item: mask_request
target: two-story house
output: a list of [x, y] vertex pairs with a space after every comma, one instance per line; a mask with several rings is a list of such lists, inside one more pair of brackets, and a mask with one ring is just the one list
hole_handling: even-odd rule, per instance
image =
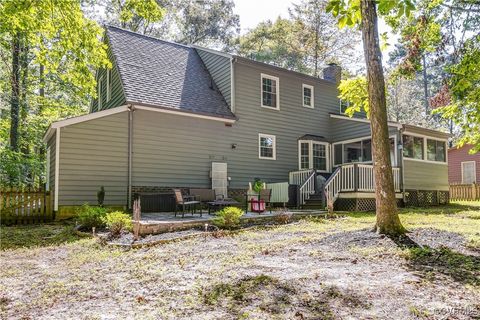
[[[192, 187], [215, 188], [219, 194], [229, 195], [243, 192], [256, 177], [270, 183], [287, 181], [300, 186], [306, 201], [313, 191], [308, 181], [322, 174], [327, 180], [327, 190], [333, 194], [338, 209], [372, 209], [374, 202], [370, 121], [365, 118], [349, 118], [342, 113], [337, 88], [341, 69], [335, 65], [327, 66], [322, 79], [233, 55], [194, 46], [180, 45], [113, 27], [107, 27], [105, 39], [113, 69], [97, 71], [98, 99], [93, 100], [89, 114], [53, 123], [45, 135], [48, 151], [48, 188], [54, 193], [54, 208], [82, 205], [86, 202], [96, 203], [96, 191], [103, 185], [106, 191], [105, 201], [106, 205], [129, 206], [134, 193], [145, 192], [170, 192], [172, 187], [188, 188]], [[394, 169], [395, 187], [399, 203], [416, 204], [448, 202], [448, 176], [446, 146], [448, 135], [442, 132], [389, 122], [391, 141], [391, 158]]]

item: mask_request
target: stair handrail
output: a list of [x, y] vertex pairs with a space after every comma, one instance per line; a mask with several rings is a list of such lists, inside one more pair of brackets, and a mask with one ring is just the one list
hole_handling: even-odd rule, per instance
[[303, 183], [302, 184], [299, 189], [300, 197], [300, 205], [304, 205], [306, 200], [310, 199], [310, 195], [315, 193], [315, 186], [316, 170], [312, 169], [310, 173]]
[[341, 187], [340, 182], [341, 168], [339, 165], [325, 183], [324, 190], [327, 201], [327, 206], [331, 205], [332, 206], [338, 197], [340, 190]]

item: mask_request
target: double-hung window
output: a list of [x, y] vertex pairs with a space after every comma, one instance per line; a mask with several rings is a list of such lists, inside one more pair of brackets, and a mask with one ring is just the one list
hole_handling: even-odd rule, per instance
[[466, 162], [461, 162], [462, 184], [469, 184], [476, 183], [476, 165], [475, 161], [464, 161]]
[[265, 74], [261, 74], [261, 106], [266, 108], [275, 109], [279, 110], [280, 106], [279, 105], [279, 78]]
[[408, 158], [417, 159], [424, 159], [424, 140], [422, 137], [418, 137], [409, 135], [403, 135], [403, 153], [404, 157]]
[[276, 158], [276, 137], [273, 135], [261, 134], [260, 132], [258, 141], [259, 147], [259, 159], [264, 159], [275, 160]]
[[302, 86], [303, 102], [303, 106], [309, 108], [314, 108], [314, 87], [310, 85], [304, 84]]
[[315, 169], [319, 171], [328, 172], [328, 147], [327, 143], [313, 141], [307, 140], [299, 140], [299, 170], [310, 169]]
[[427, 139], [427, 160], [432, 161], [445, 162], [446, 155], [444, 154], [446, 153], [445, 146], [445, 141], [441, 141], [432, 139]]

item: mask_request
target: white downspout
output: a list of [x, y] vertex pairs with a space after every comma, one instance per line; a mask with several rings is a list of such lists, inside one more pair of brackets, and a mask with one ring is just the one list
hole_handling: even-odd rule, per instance
[[133, 114], [134, 110], [133, 106], [130, 105], [128, 108], [128, 197], [127, 201], [128, 209], [132, 209], [132, 202], [131, 204], [132, 196], [132, 160], [133, 138]]

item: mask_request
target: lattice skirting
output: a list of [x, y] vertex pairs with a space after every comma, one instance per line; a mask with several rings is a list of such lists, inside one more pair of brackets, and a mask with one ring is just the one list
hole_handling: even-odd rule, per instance
[[[334, 210], [339, 211], [374, 211], [376, 207], [375, 198], [340, 198], [335, 201]], [[397, 206], [402, 208], [403, 204], [402, 199], [397, 199]]]
[[420, 207], [436, 205], [447, 204], [449, 203], [449, 191], [443, 191], [421, 190], [406, 190], [405, 195], [405, 205], [413, 207]]

